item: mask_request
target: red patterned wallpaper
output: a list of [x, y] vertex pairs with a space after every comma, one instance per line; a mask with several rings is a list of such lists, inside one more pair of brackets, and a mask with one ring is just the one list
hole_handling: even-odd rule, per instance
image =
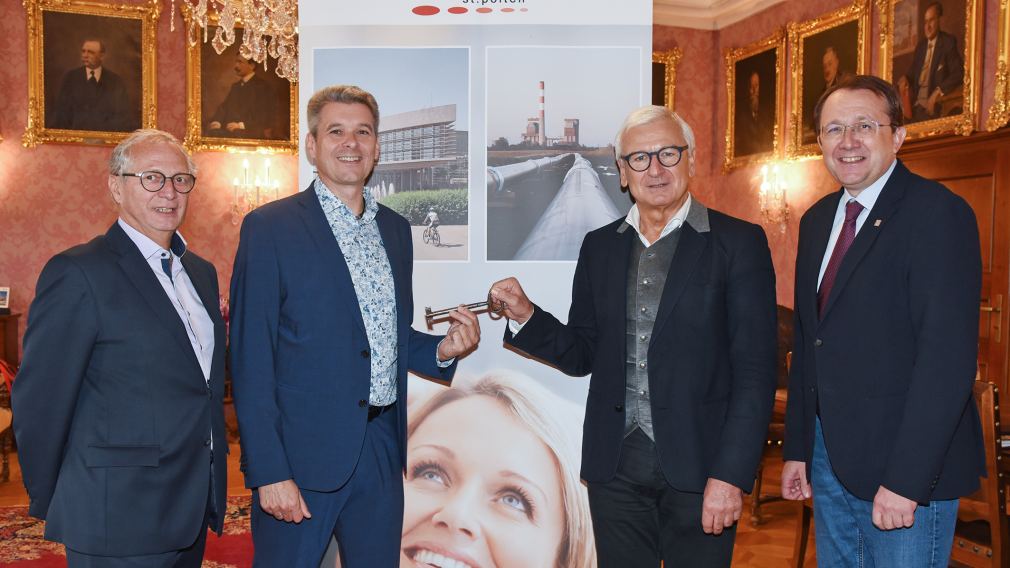
[[[0, 51], [6, 55], [0, 69], [0, 183], [0, 286], [11, 287], [11, 310], [24, 314], [33, 296], [36, 280], [45, 262], [55, 253], [105, 232], [116, 218], [115, 207], [107, 192], [107, 161], [112, 148], [75, 145], [41, 145], [29, 150], [20, 145], [26, 123], [28, 86], [26, 14], [20, 0], [0, 0]], [[193, 250], [216, 265], [222, 290], [227, 288], [240, 227], [231, 224], [231, 180], [239, 174], [245, 155], [203, 151], [195, 156], [200, 180], [191, 199], [187, 219], [181, 230]], [[180, 15], [176, 15], [176, 31], [169, 31], [169, 2], [164, 2], [158, 30], [157, 125], [182, 139], [185, 133], [186, 82], [184, 34]], [[294, 193], [297, 183], [297, 159], [293, 156], [273, 156], [271, 174], [282, 182], [282, 193]], [[20, 321], [24, 332], [25, 318]]]
[[[658, 25], [653, 26], [653, 49], [664, 50], [680, 47], [684, 54], [677, 72], [675, 97], [677, 109], [694, 128], [699, 151], [697, 174], [692, 186], [692, 193], [709, 206], [752, 222], [762, 222], [755, 191], [760, 175], [760, 166], [743, 167], [724, 174], [721, 169], [724, 153], [724, 139], [727, 122], [726, 78], [722, 53], [724, 49], [744, 46], [761, 39], [790, 22], [802, 22], [849, 4], [852, 0], [826, 0], [818, 2], [788, 0], [718, 31], [706, 31]], [[790, 185], [789, 195], [790, 220], [783, 234], [777, 226], [765, 225], [776, 269], [778, 302], [786, 306], [793, 306], [793, 280], [799, 218], [821, 196], [838, 188], [819, 159], [788, 165], [786, 172]], [[988, 2], [986, 8], [986, 28], [984, 33], [982, 111], [980, 122], [983, 128], [993, 98], [995, 60], [997, 55], [996, 24], [999, 9], [998, 2]], [[871, 4], [871, 38], [878, 37], [878, 17], [875, 2]], [[876, 73], [880, 62], [876, 42], [873, 42], [872, 71]]]

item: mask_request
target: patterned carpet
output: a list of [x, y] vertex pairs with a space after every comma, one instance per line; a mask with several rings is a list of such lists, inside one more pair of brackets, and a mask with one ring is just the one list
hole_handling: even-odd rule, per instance
[[[27, 516], [27, 507], [0, 507], [0, 567], [33, 568], [61, 568], [67, 566], [63, 545], [43, 540], [44, 522]], [[219, 537], [213, 533], [209, 533], [203, 568], [245, 568], [251, 566], [253, 549], [249, 529], [250, 497], [229, 497], [223, 535]]]

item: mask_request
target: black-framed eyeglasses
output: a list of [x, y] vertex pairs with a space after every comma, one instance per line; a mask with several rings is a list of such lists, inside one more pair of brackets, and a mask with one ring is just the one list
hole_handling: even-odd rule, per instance
[[831, 141], [835, 141], [840, 140], [844, 137], [847, 130], [851, 130], [854, 137], [861, 140], [874, 137], [878, 134], [881, 127], [893, 127], [893, 124], [883, 124], [871, 119], [867, 119], [851, 124], [832, 123], [822, 126], [821, 131], [821, 137], [826, 140]]
[[621, 157], [629, 166], [633, 170], [637, 172], [645, 171], [650, 167], [653, 157], [657, 158], [660, 164], [666, 167], [674, 167], [681, 161], [684, 151], [688, 149], [687, 145], [681, 146], [673, 145], [651, 152], [641, 151], [637, 152], [633, 152]]
[[164, 187], [166, 180], [170, 180], [176, 192], [184, 194], [188, 193], [194, 189], [196, 181], [196, 177], [188, 173], [176, 173], [169, 176], [159, 171], [144, 171], [136, 173], [122, 173], [118, 175], [139, 178], [142, 188], [149, 192], [158, 192]]

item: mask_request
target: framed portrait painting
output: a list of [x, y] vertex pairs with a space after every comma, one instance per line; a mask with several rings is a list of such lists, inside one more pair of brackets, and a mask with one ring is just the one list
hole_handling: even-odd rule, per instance
[[882, 78], [893, 83], [899, 93], [904, 123], [910, 139], [953, 133], [968, 135], [974, 130], [980, 93], [981, 45], [983, 0], [889, 0], [880, 4], [882, 28], [881, 61]]
[[747, 46], [725, 50], [724, 55], [727, 80], [727, 127], [725, 143], [724, 170], [779, 156], [782, 147], [779, 126], [784, 111], [785, 97], [784, 93], [785, 85], [783, 67], [785, 63], [786, 36], [784, 30], [779, 30], [770, 36]]
[[866, 40], [869, 24], [869, 8], [867, 0], [857, 0], [855, 3], [806, 22], [790, 24], [789, 31], [792, 60], [792, 115], [789, 121], [789, 153], [791, 157], [798, 158], [819, 155], [813, 115], [816, 103], [824, 92], [847, 75], [867, 73], [869, 66], [869, 51]]
[[679, 47], [672, 50], [653, 52], [652, 63], [652, 105], [665, 106], [671, 109], [675, 109], [675, 96], [676, 70], [682, 56], [682, 51]]
[[155, 1], [138, 5], [115, 5], [98, 2], [57, 0], [26, 0], [28, 27], [29, 104], [28, 120], [23, 142], [28, 148], [46, 142], [115, 144], [136, 128], [154, 128], [156, 123], [155, 66], [156, 25], [161, 6]]
[[[277, 59], [268, 56], [263, 64], [244, 58], [240, 53], [243, 30], [236, 25], [234, 43], [218, 53], [211, 42], [201, 42], [188, 46], [187, 61], [188, 94], [187, 99], [187, 131], [185, 143], [192, 151], [242, 149], [254, 150], [263, 148], [278, 152], [297, 153], [297, 84], [276, 75]], [[217, 25], [208, 27], [208, 36], [215, 36]]]

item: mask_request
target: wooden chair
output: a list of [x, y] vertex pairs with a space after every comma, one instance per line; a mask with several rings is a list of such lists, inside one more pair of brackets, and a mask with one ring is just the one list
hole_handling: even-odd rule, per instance
[[1000, 468], [1000, 452], [998, 388], [987, 382], [976, 380], [974, 387], [974, 395], [980, 413], [985, 449], [986, 475], [978, 491], [960, 500], [951, 560], [957, 564], [974, 567], [999, 568], [1010, 567], [1010, 541], [1006, 511], [1005, 489]]
[[12, 416], [11, 405], [11, 390], [14, 377], [14, 369], [5, 361], [0, 358], [0, 396], [0, 458], [3, 462], [0, 466], [0, 482], [9, 482], [9, 455], [13, 442]]

